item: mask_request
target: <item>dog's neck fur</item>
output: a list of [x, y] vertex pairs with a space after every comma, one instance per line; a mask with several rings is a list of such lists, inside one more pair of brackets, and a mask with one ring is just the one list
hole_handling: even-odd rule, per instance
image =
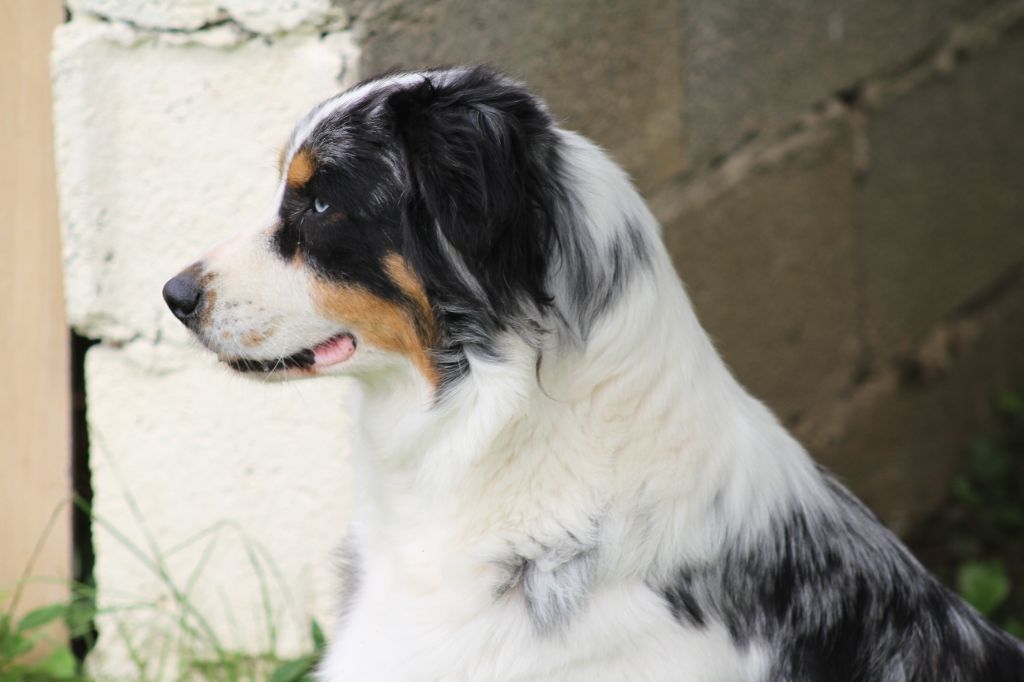
[[593, 209], [587, 219], [599, 246], [619, 225], [633, 224], [647, 252], [645, 262], [633, 269], [613, 305], [623, 308], [595, 324], [584, 343], [559, 342], [546, 349], [538, 372], [536, 351], [510, 333], [498, 361], [468, 355], [471, 369], [461, 385], [439, 405], [432, 402], [429, 389], [412, 371], [363, 381], [357, 464], [357, 525], [367, 552], [393, 552], [412, 547], [423, 567], [459, 556], [478, 563], [501, 562], [504, 555], [544, 554], [564, 545], [597, 546], [596, 533], [618, 565], [602, 562], [597, 575], [629, 574], [641, 566], [671, 572], [683, 561], [713, 563], [724, 544], [756, 538], [764, 523], [823, 488], [812, 462], [772, 415], [734, 380], [699, 324], [658, 235], [658, 226], [629, 183], [597, 149], [576, 140], [580, 176], [587, 176], [587, 164], [607, 164], [589, 176], [618, 187], [582, 187], [591, 197], [612, 196], [625, 203]]

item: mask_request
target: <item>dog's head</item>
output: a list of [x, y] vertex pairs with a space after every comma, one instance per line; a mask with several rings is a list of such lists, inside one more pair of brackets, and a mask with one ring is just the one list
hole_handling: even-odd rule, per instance
[[281, 155], [281, 179], [272, 214], [255, 230], [221, 243], [165, 285], [163, 295], [174, 314], [210, 349], [236, 371], [286, 377], [331, 373], [370, 374], [405, 369], [439, 389], [467, 370], [467, 351], [496, 352], [488, 346], [504, 331], [529, 334], [551, 302], [546, 285], [558, 238], [555, 228], [560, 152], [554, 127], [543, 103], [511, 80], [486, 68], [460, 68], [390, 75], [366, 82], [317, 106], [299, 124]]

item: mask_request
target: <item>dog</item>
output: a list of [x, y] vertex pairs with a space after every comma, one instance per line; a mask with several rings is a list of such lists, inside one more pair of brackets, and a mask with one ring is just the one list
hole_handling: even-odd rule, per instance
[[317, 674], [322, 682], [433, 681], [911, 682], [1024, 681], [1024, 648], [931, 577], [892, 533], [811, 458], [777, 420], [733, 378], [703, 331], [660, 239], [660, 228], [624, 172], [589, 140], [559, 127], [545, 103], [511, 78], [483, 66], [392, 73], [363, 82], [317, 106], [299, 122], [282, 152], [281, 180], [269, 214], [253, 231], [223, 242], [166, 284], [162, 294], [176, 316], [231, 369], [265, 379], [347, 375], [357, 382], [356, 511], [343, 551], [344, 591], [337, 626]]

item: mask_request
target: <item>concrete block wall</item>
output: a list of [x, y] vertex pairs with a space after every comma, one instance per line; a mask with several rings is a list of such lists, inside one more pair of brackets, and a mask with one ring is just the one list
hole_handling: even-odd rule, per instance
[[[559, 118], [605, 146], [629, 171], [663, 223], [666, 243], [709, 331], [737, 375], [897, 530], [904, 530], [941, 502], [968, 438], [986, 425], [988, 397], [997, 389], [1024, 385], [1024, 108], [1024, 3], [1020, 0], [798, 1], [640, 0], [628, 3], [438, 0], [72, 0], [70, 22], [58, 31], [54, 65], [59, 165], [70, 319], [79, 332], [100, 340], [86, 361], [97, 512], [146, 543], [137, 516], [170, 549], [209, 526], [226, 522], [260, 543], [280, 573], [286, 622], [278, 644], [285, 654], [303, 646], [303, 617], [330, 612], [330, 555], [343, 530], [349, 497], [344, 384], [312, 382], [271, 387], [244, 382], [213, 366], [162, 308], [158, 291], [165, 277], [204, 247], [258, 215], [274, 184], [276, 151], [296, 117], [312, 104], [358, 78], [389, 68], [486, 61], [522, 78], [548, 99]], [[255, 617], [239, 631], [223, 605], [248, 614], [258, 607], [259, 592], [237, 538], [218, 545], [195, 597], [231, 646], [265, 648]], [[114, 605], [126, 595], [167, 598], [116, 537], [97, 528], [97, 571], [101, 603]], [[94, 666], [115, 672], [130, 665], [116, 622], [103, 619]], [[192, 544], [171, 559], [171, 571], [184, 577], [204, 553]]]
[[[272, 208], [278, 152], [298, 117], [320, 100], [355, 82], [358, 56], [344, 12], [327, 2], [124, 2], [80, 0], [71, 3], [71, 20], [56, 31], [53, 63], [58, 170], [64, 240], [68, 318], [77, 332], [101, 342], [88, 351], [85, 369], [92, 477], [99, 641], [88, 662], [100, 679], [177, 679], [185, 659], [211, 657], [215, 649], [293, 655], [310, 649], [310, 617], [328, 625], [337, 588], [331, 556], [344, 534], [351, 498], [345, 382], [317, 382], [273, 385], [234, 377], [196, 346], [166, 310], [159, 294], [164, 281], [216, 242], [248, 226]], [[200, 634], [182, 643], [182, 617]]]

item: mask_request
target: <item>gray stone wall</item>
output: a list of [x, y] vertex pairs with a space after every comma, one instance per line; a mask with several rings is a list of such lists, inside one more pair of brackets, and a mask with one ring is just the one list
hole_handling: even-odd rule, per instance
[[822, 461], [837, 471], [897, 529], [904, 529], [942, 501], [967, 440], [985, 425], [991, 393], [1024, 381], [1024, 2], [992, 0], [669, 0], [528, 2], [501, 0], [366, 1], [351, 3], [364, 76], [388, 68], [485, 61], [521, 77], [547, 98], [560, 119], [602, 144], [628, 169], [665, 226], [665, 239], [706, 326], [740, 379], [773, 407]]

